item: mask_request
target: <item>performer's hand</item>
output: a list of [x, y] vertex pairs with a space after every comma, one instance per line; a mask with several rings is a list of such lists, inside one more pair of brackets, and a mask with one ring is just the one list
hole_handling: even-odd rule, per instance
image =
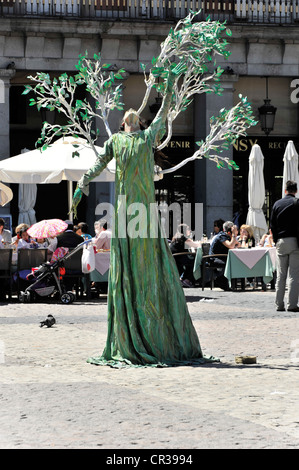
[[185, 62], [182, 61], [177, 64], [172, 64], [175, 66], [171, 68], [170, 67], [168, 78], [168, 88], [172, 87], [176, 79], [177, 78], [181, 75], [187, 71], [187, 66]]
[[82, 193], [83, 194], [81, 189], [78, 187], [77, 187], [74, 194], [73, 198], [73, 202], [75, 201], [79, 201], [77, 202], [79, 203], [82, 197]]
[[81, 189], [77, 186], [77, 187], [73, 196], [71, 211], [69, 212], [73, 212], [76, 219], [77, 211], [77, 207], [81, 199], [83, 194]]
[[187, 66], [185, 62], [183, 61], [182, 61], [175, 65], [175, 67], [171, 68], [170, 73], [170, 74], [174, 74], [176, 76], [181, 75], [181, 74], [186, 72], [187, 70]]

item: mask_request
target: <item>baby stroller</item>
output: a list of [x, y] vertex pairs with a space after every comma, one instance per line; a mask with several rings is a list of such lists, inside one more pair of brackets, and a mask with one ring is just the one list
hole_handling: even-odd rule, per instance
[[27, 280], [31, 282], [31, 283], [25, 290], [20, 292], [18, 301], [26, 303], [35, 301], [39, 297], [47, 297], [58, 298], [64, 304], [70, 304], [76, 300], [76, 295], [72, 292], [66, 290], [62, 280], [65, 273], [64, 262], [81, 249], [84, 245], [89, 244], [91, 240], [84, 241], [71, 251], [67, 253], [64, 257], [52, 263], [48, 262], [41, 265], [37, 268], [33, 269], [31, 273], [27, 276]]

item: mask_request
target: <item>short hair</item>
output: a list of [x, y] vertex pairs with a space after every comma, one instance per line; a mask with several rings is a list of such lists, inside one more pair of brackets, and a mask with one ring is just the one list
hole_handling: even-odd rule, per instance
[[104, 229], [107, 230], [108, 224], [107, 225], [107, 220], [103, 218], [95, 222], [95, 226], [99, 226], [99, 227]]
[[234, 225], [234, 223], [230, 221], [226, 221], [225, 223], [224, 221], [223, 227], [223, 231], [226, 232], [230, 231], [231, 229]]
[[78, 228], [81, 229], [82, 232], [86, 234], [88, 231], [88, 227], [87, 223], [83, 222], [81, 222], [78, 224]]
[[295, 181], [289, 180], [286, 183], [286, 189], [288, 193], [296, 193], [297, 191], [297, 183]]
[[214, 226], [216, 226], [221, 230], [223, 230], [223, 225], [225, 221], [222, 219], [218, 219], [214, 221]]
[[5, 222], [3, 218], [2, 218], [0, 218], [0, 226], [3, 226], [4, 228]]

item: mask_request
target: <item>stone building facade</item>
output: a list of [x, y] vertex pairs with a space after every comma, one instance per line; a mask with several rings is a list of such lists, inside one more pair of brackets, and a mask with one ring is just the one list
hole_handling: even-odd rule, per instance
[[[230, 58], [224, 63], [218, 62], [226, 69], [222, 79], [224, 94], [220, 97], [209, 94], [197, 96], [187, 111], [175, 122], [172, 140], [164, 152], [173, 163], [189, 155], [196, 147], [196, 142], [208, 134], [210, 116], [217, 114], [222, 107], [232, 107], [237, 101], [240, 93], [249, 98], [258, 119], [258, 110], [266, 97], [265, 83], [267, 76], [269, 97], [277, 110], [274, 130], [267, 137], [258, 125], [250, 129], [247, 137], [242, 138], [227, 152], [240, 166], [240, 171], [219, 170], [214, 163], [203, 159], [184, 167], [182, 171], [165, 177], [157, 186], [157, 201], [203, 203], [203, 230], [209, 233], [213, 228], [213, 219], [232, 219], [234, 211], [241, 210], [246, 217], [248, 160], [252, 143], [259, 143], [264, 154], [266, 190], [265, 212], [267, 216], [272, 203], [281, 196], [281, 189], [284, 148], [288, 140], [298, 141], [299, 61], [299, 1], [268, 0], [258, 1], [241, 0], [168, 2], [143, 0], [77, 0], [14, 1], [6, 0], [0, 6], [0, 160], [21, 153], [22, 148], [33, 149], [40, 132], [43, 117], [26, 103], [26, 98], [21, 95], [23, 87], [37, 71], [45, 71], [54, 76], [62, 72], [75, 73], [75, 67], [79, 54], [88, 51], [89, 56], [100, 52], [103, 61], [128, 71], [124, 85], [124, 102], [127, 107], [138, 107], [145, 91], [140, 63], [148, 63], [159, 53], [160, 44], [177, 21], [188, 13], [189, 8], [197, 11], [202, 8], [199, 19], [205, 20], [208, 15], [213, 19], [225, 20], [232, 33], [229, 42]], [[38, 188], [38, 198], [36, 206], [37, 218], [67, 217], [65, 186], [61, 184]], [[79, 217], [91, 224], [102, 215], [94, 212], [101, 201], [113, 202], [113, 183], [94, 183], [88, 200], [83, 203]], [[17, 185], [11, 185], [16, 197], [9, 206], [0, 209], [0, 215], [12, 214], [15, 226], [18, 212]], [[111, 119], [111, 130], [118, 130], [122, 113], [116, 112]], [[150, 120], [152, 116], [149, 105], [144, 113], [143, 118]], [[157, 96], [153, 91], [149, 104], [155, 104]]]

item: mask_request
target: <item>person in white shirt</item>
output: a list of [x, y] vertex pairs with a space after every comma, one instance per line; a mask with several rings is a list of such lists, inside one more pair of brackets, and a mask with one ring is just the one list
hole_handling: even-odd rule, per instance
[[12, 237], [11, 233], [9, 230], [5, 229], [4, 230], [5, 222], [3, 218], [0, 218], [0, 244], [2, 245], [1, 248], [4, 247], [5, 244], [10, 243], [11, 243]]
[[20, 230], [20, 239], [17, 246], [18, 249], [28, 249], [37, 248], [38, 246], [37, 242], [29, 236], [29, 235], [26, 228], [24, 228]]
[[97, 250], [110, 250], [112, 233], [110, 229], [108, 229], [107, 221], [104, 219], [100, 219], [99, 221], [95, 223], [96, 238], [95, 236], [93, 239], [93, 243]]

